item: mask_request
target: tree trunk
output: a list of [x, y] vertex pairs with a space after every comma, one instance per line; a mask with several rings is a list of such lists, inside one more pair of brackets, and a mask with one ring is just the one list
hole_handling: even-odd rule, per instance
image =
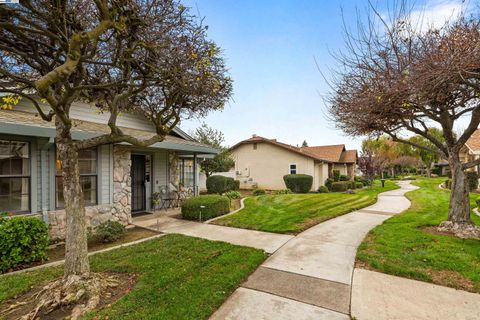
[[448, 220], [454, 223], [458, 223], [462, 224], [466, 223], [471, 224], [470, 213], [469, 192], [465, 174], [462, 167], [462, 164], [457, 156], [453, 156], [449, 158], [449, 164], [451, 169], [452, 177], [452, 183], [448, 216]]
[[445, 231], [453, 233], [457, 236], [463, 238], [480, 238], [480, 229], [472, 223], [470, 216], [470, 207], [468, 185], [465, 174], [462, 167], [462, 164], [457, 153], [450, 156], [448, 160], [452, 176], [452, 182], [448, 215], [448, 220], [440, 224], [439, 229], [441, 231]]
[[56, 142], [58, 158], [61, 162], [61, 173], [63, 177], [63, 191], [65, 204], [66, 218], [65, 260], [64, 274], [65, 278], [75, 275], [78, 276], [88, 276], [90, 272], [88, 257], [86, 218], [83, 194], [80, 183], [79, 167], [78, 162], [78, 151], [74, 148], [69, 126], [67, 126], [60, 121], [56, 119], [57, 135], [57, 140]]

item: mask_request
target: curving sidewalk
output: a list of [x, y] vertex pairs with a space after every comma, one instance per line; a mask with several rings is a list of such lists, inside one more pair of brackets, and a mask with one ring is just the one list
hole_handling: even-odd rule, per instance
[[357, 248], [369, 230], [394, 215], [408, 209], [410, 202], [404, 195], [408, 191], [416, 189], [409, 181], [400, 181], [400, 189], [382, 193], [378, 196], [378, 200], [374, 205], [324, 222], [305, 231], [289, 241], [264, 262], [249, 278], [222, 306], [210, 319], [318, 319], [345, 320], [350, 319], [351, 292], [355, 258]]

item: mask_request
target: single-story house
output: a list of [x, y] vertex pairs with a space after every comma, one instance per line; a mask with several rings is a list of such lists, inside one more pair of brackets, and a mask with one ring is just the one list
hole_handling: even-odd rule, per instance
[[[460, 151], [460, 158], [463, 163], [468, 162], [476, 160], [480, 157], [480, 129], [477, 129], [467, 141]], [[469, 170], [474, 171], [480, 174], [480, 165], [478, 165], [474, 167]]]
[[312, 191], [325, 184], [325, 179], [333, 177], [333, 171], [338, 170], [341, 174], [353, 179], [357, 162], [357, 150], [347, 150], [343, 144], [335, 145], [304, 147], [298, 147], [279, 142], [275, 139], [268, 139], [257, 135], [253, 136], [234, 145], [230, 150], [235, 163], [235, 174], [240, 183], [241, 188], [259, 188], [271, 190], [285, 189], [283, 176], [287, 174], [307, 174], [313, 176]]
[[[192, 193], [198, 193], [198, 158], [218, 153], [216, 149], [197, 142], [177, 127], [163, 141], [146, 148], [137, 147], [124, 143], [103, 145], [93, 149], [79, 151], [79, 161], [82, 186], [85, 200], [88, 225], [94, 226], [108, 220], [114, 220], [128, 225], [135, 214], [152, 211], [152, 194], [161, 190], [172, 190], [182, 186], [191, 188]], [[39, 117], [35, 108], [23, 99], [13, 110], [0, 110], [0, 212], [10, 212], [16, 215], [24, 214], [39, 215], [49, 224], [52, 239], [60, 239], [64, 237], [65, 227], [65, 217], [62, 182], [62, 177], [58, 175], [61, 164], [56, 155], [54, 122], [46, 122]], [[69, 114], [74, 121], [73, 138], [78, 140], [92, 137], [109, 132], [108, 121], [109, 114], [100, 112], [96, 107], [81, 103], [74, 103]], [[124, 132], [140, 138], [147, 138], [156, 134], [152, 124], [140, 115], [123, 113], [117, 122]], [[48, 111], [48, 105], [41, 105]]]

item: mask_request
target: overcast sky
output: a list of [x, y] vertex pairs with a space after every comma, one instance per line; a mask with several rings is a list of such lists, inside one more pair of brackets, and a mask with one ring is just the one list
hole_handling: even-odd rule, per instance
[[[329, 89], [326, 82], [322, 77], [315, 64], [315, 58], [327, 79], [335, 65], [331, 52], [344, 49], [342, 19], [342, 9], [346, 24], [354, 29], [356, 21], [356, 11], [364, 12], [367, 2], [363, 0], [190, 0], [182, 2], [205, 18], [205, 22], [209, 27], [208, 34], [222, 49], [234, 83], [234, 95], [223, 111], [212, 113], [205, 119], [184, 121], [180, 127], [188, 132], [196, 128], [204, 121], [209, 125], [224, 132], [227, 144], [232, 145], [255, 134], [294, 145], [301, 144], [304, 139], [311, 145], [339, 144], [344, 143], [349, 148], [359, 148], [362, 137], [347, 137], [326, 118], [326, 106], [322, 98], [328, 94]], [[462, 0], [425, 0], [416, 2], [416, 15], [421, 15], [433, 23], [440, 23], [462, 9]], [[386, 13], [385, 1], [378, 1], [379, 10]]]

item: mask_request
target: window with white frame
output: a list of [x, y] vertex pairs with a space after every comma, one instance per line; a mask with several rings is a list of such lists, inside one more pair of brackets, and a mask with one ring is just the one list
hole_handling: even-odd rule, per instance
[[7, 140], [0, 140], [0, 212], [25, 213], [30, 212], [30, 150], [28, 142]]
[[297, 174], [297, 164], [295, 163], [291, 163], [289, 166], [289, 173], [292, 174]]

